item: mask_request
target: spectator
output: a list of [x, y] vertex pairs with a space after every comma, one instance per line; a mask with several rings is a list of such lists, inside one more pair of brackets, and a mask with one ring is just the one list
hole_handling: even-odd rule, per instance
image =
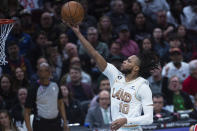
[[[92, 27], [90, 26], [96, 27], [97, 25], [97, 21], [95, 17], [95, 15], [91, 15], [87, 13], [89, 8], [89, 3], [92, 3], [87, 1], [89, 0], [81, 0], [80, 3], [81, 3], [83, 7], [85, 12], [84, 15], [83, 21], [81, 22], [80, 27], [81, 31], [83, 32], [87, 31], [88, 27]], [[94, 2], [96, 2], [95, 0]], [[102, 15], [101, 13], [100, 15]]]
[[116, 42], [112, 42], [111, 47], [110, 45], [110, 49], [109, 58], [110, 58], [114, 56], [122, 56], [121, 51], [121, 47], [120, 43]]
[[179, 35], [173, 34], [168, 37], [169, 43], [171, 49], [174, 48], [180, 48], [181, 46], [181, 42], [178, 36]]
[[170, 50], [170, 54], [171, 62], [168, 63], [163, 67], [162, 72], [162, 76], [166, 76], [165, 75], [169, 78], [170, 78], [175, 75], [179, 77], [181, 82], [183, 82], [189, 75], [189, 64], [186, 63], [182, 61], [182, 53], [180, 49], [178, 48], [171, 48]]
[[172, 24], [176, 27], [182, 24], [182, 25], [186, 25], [185, 24], [187, 20], [186, 19], [185, 13], [184, 15], [183, 10], [184, 6], [185, 6], [183, 1], [185, 0], [174, 0], [169, 2], [170, 4], [170, 9], [167, 13], [167, 22], [171, 23]]
[[85, 101], [90, 100], [93, 96], [93, 92], [90, 85], [86, 84], [82, 82], [81, 81], [81, 69], [78, 67], [72, 66], [71, 68], [70, 66], [70, 70], [69, 73], [71, 78], [71, 82], [67, 83], [68, 88], [71, 90], [71, 94], [72, 93], [74, 98], [80, 101]]
[[106, 15], [110, 17], [112, 24], [115, 30], [116, 29], [117, 29], [119, 25], [124, 24], [129, 25], [130, 23], [128, 14], [125, 13], [125, 8], [124, 4], [122, 0], [112, 0], [110, 4], [110, 7], [111, 9]]
[[140, 46], [140, 51], [141, 53], [146, 52], [153, 51], [154, 47], [150, 38], [144, 38], [141, 42], [139, 48]]
[[24, 71], [27, 75], [28, 78], [31, 78], [31, 76], [33, 73], [31, 65], [28, 59], [27, 60], [24, 56], [20, 56], [19, 53], [19, 47], [15, 41], [10, 41], [12, 42], [8, 43], [8, 55], [7, 60], [9, 64], [7, 64], [3, 66], [2, 65], [3, 73], [6, 74], [12, 75], [13, 72], [13, 75], [17, 67], [19, 67], [24, 70]]
[[42, 13], [40, 20], [40, 28], [39, 26], [38, 31], [42, 31], [46, 32], [47, 39], [50, 41], [48, 41], [51, 45], [52, 43], [52, 42], [56, 40], [58, 36], [57, 35], [58, 31], [59, 31], [57, 27], [55, 25], [52, 14], [46, 11]]
[[107, 43], [108, 45], [111, 44], [112, 40], [115, 36], [111, 22], [110, 18], [107, 16], [102, 16], [99, 20], [97, 28], [98, 28], [99, 38], [100, 36], [100, 41]]
[[[27, 101], [26, 99], [25, 106], [24, 117], [27, 129], [32, 130], [41, 131], [45, 130], [50, 131], [54, 131], [54, 130], [58, 131], [62, 131], [61, 121], [61, 117], [63, 119], [63, 123], [64, 127], [65, 130], [68, 131], [67, 121], [66, 118], [64, 105], [62, 97], [61, 91], [57, 85], [56, 83], [50, 81], [51, 73], [52, 73], [50, 67], [48, 63], [41, 63], [39, 66], [38, 70], [39, 80], [36, 86], [33, 87], [28, 90]], [[30, 122], [30, 117], [31, 111], [33, 111], [34, 117], [33, 127], [31, 127]]]
[[197, 60], [192, 60], [189, 64], [190, 75], [184, 80], [182, 86], [183, 84], [183, 88], [182, 90], [187, 93], [191, 95], [193, 95], [197, 94]]
[[162, 75], [161, 74], [162, 68], [160, 64], [157, 69], [156, 67], [155, 69], [151, 71], [151, 75], [148, 79], [150, 86], [150, 88], [153, 94], [157, 94], [162, 93]]
[[98, 99], [99, 105], [95, 107], [89, 108], [88, 112], [85, 119], [85, 125], [87, 125], [91, 128], [103, 128], [109, 126], [110, 122], [111, 124], [110, 109], [109, 107], [110, 103], [110, 96], [108, 91], [104, 90], [103, 90], [99, 93], [99, 97]]
[[16, 94], [17, 93], [13, 92], [12, 88], [12, 84], [13, 84], [10, 77], [7, 75], [2, 75], [0, 79], [0, 96], [3, 98], [3, 102], [4, 101], [6, 105], [6, 109], [9, 109], [7, 110], [11, 109], [11, 108], [16, 101], [15, 102], [16, 98]]
[[189, 61], [193, 58], [191, 57], [194, 57], [194, 54], [197, 53], [197, 44], [196, 46], [194, 40], [190, 37], [189, 33], [185, 26], [181, 25], [180, 24], [177, 28], [176, 32], [178, 37], [179, 37], [179, 39], [181, 43], [180, 47], [183, 52], [184, 60], [188, 62]]
[[58, 44], [58, 51], [60, 54], [63, 61], [67, 60], [68, 58], [68, 56], [65, 50], [64, 49], [65, 45], [68, 43], [69, 39], [66, 33], [65, 32], [61, 32], [59, 35], [57, 42]]
[[85, 116], [83, 115], [85, 115], [81, 108], [80, 101], [77, 100], [73, 98], [72, 94], [70, 90], [67, 86], [63, 85], [60, 86], [62, 92], [64, 104], [65, 106], [67, 119], [70, 124], [76, 123], [80, 123], [80, 125], [83, 125], [84, 118]]
[[167, 11], [169, 10], [169, 6], [167, 2], [165, 1], [167, 0], [138, 0], [142, 6], [142, 9], [144, 13], [148, 16], [152, 16], [151, 17], [154, 21], [156, 18], [155, 14], [159, 11], [162, 10]]
[[197, 17], [197, 8], [196, 10], [197, 6], [197, 2], [194, 0], [193, 1], [193, 3], [191, 5], [187, 6], [183, 9], [183, 11], [187, 19], [185, 20], [187, 20], [185, 24], [185, 25], [187, 28], [188, 29], [192, 30], [197, 31], [197, 27], [196, 23]]
[[[67, 58], [67, 59], [63, 61], [63, 66], [61, 67], [69, 67], [70, 66], [70, 62], [73, 57], [78, 57], [79, 56], [78, 53], [77, 47], [74, 43], [70, 43], [70, 42], [66, 44], [64, 48], [64, 52], [66, 52]], [[63, 75], [67, 73], [68, 73], [69, 69], [70, 68], [62, 68], [62, 73]]]
[[[37, 31], [34, 37], [35, 48], [34, 48], [30, 51], [28, 55], [28, 59], [30, 60], [32, 65], [35, 65], [36, 65], [36, 63], [39, 57], [40, 58], [41, 56], [46, 57], [47, 57], [47, 53], [46, 49], [51, 43], [52, 42], [48, 41], [46, 34], [44, 31], [39, 31], [38, 33]], [[36, 71], [36, 67], [34, 66], [34, 70]]]
[[11, 116], [13, 120], [16, 125], [16, 126], [21, 128], [26, 129], [26, 127], [24, 123], [24, 112], [23, 114], [24, 110], [24, 106], [26, 101], [27, 93], [27, 88], [22, 87], [18, 90], [17, 94], [19, 103], [15, 104], [11, 110]]
[[[38, 82], [39, 79], [38, 72], [37, 72], [33, 74], [30, 80], [31, 81], [31, 85], [33, 85]], [[38, 59], [36, 65], [36, 70], [40, 69], [39, 68], [39, 65], [42, 63], [47, 63], [47, 59], [45, 57], [41, 57], [39, 58]]]
[[197, 94], [195, 94], [194, 98], [195, 100], [193, 110], [190, 115], [190, 117], [196, 120], [197, 120]]
[[67, 43], [64, 47], [65, 50], [68, 55], [69, 60], [70, 58], [78, 56], [77, 46], [73, 43], [69, 43], [71, 42]]
[[[88, 40], [99, 53], [105, 58], [109, 57], [108, 56], [109, 52], [107, 44], [99, 41], [98, 37], [99, 33], [98, 35], [98, 30], [94, 27], [89, 27], [87, 30], [87, 38]], [[87, 54], [83, 47], [82, 48], [82, 44], [80, 44], [79, 51], [79, 55], [87, 55]]]
[[[81, 77], [81, 82], [91, 85], [91, 76], [82, 70], [81, 69], [81, 73], [82, 79]], [[80, 57], [74, 57], [70, 59], [70, 62], [69, 67], [74, 66], [78, 66], [76, 67], [81, 68], [81, 62], [79, 58]], [[67, 73], [63, 75], [61, 79], [61, 83], [64, 84], [69, 83], [71, 80], [70, 75], [71, 74]]]
[[185, 110], [192, 109], [193, 105], [189, 96], [189, 95], [181, 90], [182, 86], [181, 87], [181, 82], [178, 76], [173, 76], [169, 78], [169, 82], [168, 82], [168, 78], [166, 76], [163, 81], [164, 81], [164, 83], [169, 83], [164, 85], [163, 84], [162, 91], [164, 93], [166, 102], [167, 105], [172, 106], [173, 110], [174, 111]]
[[[105, 78], [101, 79], [99, 84], [98, 85], [98, 89], [95, 91], [101, 92], [102, 90], [106, 90], [110, 92], [110, 85], [109, 81], [107, 77], [103, 77]], [[100, 95], [95, 95], [91, 101], [90, 103], [90, 107], [93, 107], [98, 106], [98, 101], [97, 100], [99, 96]]]
[[30, 50], [34, 47], [34, 45], [32, 41], [32, 39], [30, 35], [23, 32], [22, 33], [21, 20], [17, 17], [12, 18], [15, 20], [15, 23], [13, 28], [7, 39], [9, 41], [15, 41], [17, 43], [20, 50], [19, 50], [20, 55], [24, 55], [23, 56], [27, 55]]
[[161, 10], [156, 13], [157, 15], [156, 23], [155, 23], [157, 27], [158, 27], [162, 29], [164, 38], [166, 39], [170, 33], [174, 31], [174, 25], [171, 24], [167, 22], [167, 19], [166, 12], [167, 11]]
[[19, 131], [19, 130], [13, 122], [7, 110], [1, 110], [0, 113], [0, 130], [3, 131]]
[[62, 59], [59, 53], [58, 54], [58, 50], [57, 46], [52, 46], [48, 47], [48, 52], [47, 50], [48, 57], [48, 61], [51, 67], [52, 71], [52, 78], [55, 82], [59, 82], [60, 78], [62, 74], [62, 68], [63, 64]]
[[189, 59], [192, 59], [193, 50], [195, 50], [195, 46], [193, 44], [190, 40], [187, 40], [187, 44], [183, 37], [181, 38], [182, 37], [178, 36], [178, 34], [171, 34], [168, 38], [169, 40], [170, 48], [180, 48], [182, 52], [183, 60], [183, 61], [187, 62], [191, 60]]
[[17, 67], [15, 71], [15, 74], [13, 84], [13, 91], [17, 93], [19, 88], [22, 87], [28, 88], [30, 85], [25, 73], [20, 67]]
[[104, 15], [104, 14], [110, 10], [109, 6], [110, 8], [110, 1], [102, 0], [97, 0], [91, 1], [93, 0], [88, 0], [88, 14], [89, 14], [96, 17], [98, 21], [100, 17]]
[[142, 12], [142, 7], [140, 3], [141, 2], [136, 1], [132, 1], [131, 6], [127, 5], [128, 6], [128, 10], [127, 11], [129, 15], [130, 13], [130, 21], [133, 22], [135, 22], [132, 20], [134, 20], [136, 15], [141, 12]]
[[164, 40], [163, 33], [163, 32], [161, 28], [155, 28], [153, 31], [153, 40], [154, 50], [159, 56], [161, 60], [162, 64], [164, 64], [162, 63], [167, 61], [165, 61], [166, 57], [165, 56], [167, 55], [170, 47], [169, 47], [168, 43]]
[[21, 23], [22, 30], [25, 34], [26, 33], [32, 36], [33, 36], [34, 33], [36, 29], [36, 25], [33, 23], [32, 16], [32, 12], [31, 11], [27, 9], [24, 9], [20, 11], [20, 15]]
[[163, 102], [165, 101], [163, 96], [162, 95], [158, 93], [158, 94], [153, 95], [153, 99], [154, 113], [154, 120], [156, 120], [156, 121], [160, 118], [168, 117], [171, 116], [171, 112], [168, 111], [163, 108], [165, 103]]
[[123, 56], [127, 57], [138, 54], [139, 53], [139, 49], [137, 43], [134, 41], [130, 39], [130, 34], [129, 29], [127, 25], [120, 25], [118, 31], [118, 39], [115, 41], [121, 44], [121, 52]]
[[147, 37], [151, 37], [151, 32], [152, 34], [153, 27], [152, 23], [149, 22], [148, 19], [147, 20], [145, 16], [142, 12], [138, 12], [140, 13], [137, 13], [134, 19], [134, 23], [132, 27], [131, 25], [131, 35], [136, 42], [138, 43], [143, 40], [143, 39]]

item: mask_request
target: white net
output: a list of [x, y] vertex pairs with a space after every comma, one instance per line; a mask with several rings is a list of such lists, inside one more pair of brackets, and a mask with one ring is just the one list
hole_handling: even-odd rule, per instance
[[14, 25], [14, 23], [7, 23], [3, 24], [0, 24], [0, 65], [4, 65], [9, 62], [6, 61], [5, 48], [5, 43], [9, 33]]

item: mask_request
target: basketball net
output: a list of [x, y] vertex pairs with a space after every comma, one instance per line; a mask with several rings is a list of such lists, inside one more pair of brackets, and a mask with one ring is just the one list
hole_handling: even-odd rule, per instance
[[5, 49], [5, 43], [9, 33], [10, 33], [11, 30], [14, 25], [14, 24], [13, 22], [9, 23], [10, 22], [4, 23], [3, 20], [0, 19], [0, 65], [4, 65], [8, 63], [6, 60]]

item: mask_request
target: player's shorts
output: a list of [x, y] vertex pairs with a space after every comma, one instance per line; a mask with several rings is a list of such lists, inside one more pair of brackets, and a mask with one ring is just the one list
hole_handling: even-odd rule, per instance
[[134, 127], [122, 127], [116, 131], [143, 131], [142, 127], [140, 126], [136, 126]]

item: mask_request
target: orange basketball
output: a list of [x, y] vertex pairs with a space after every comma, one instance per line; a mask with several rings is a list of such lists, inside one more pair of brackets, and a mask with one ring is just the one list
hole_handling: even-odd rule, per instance
[[84, 9], [81, 4], [75, 1], [71, 1], [66, 3], [62, 6], [61, 13], [62, 19], [66, 22], [72, 24], [78, 24], [83, 20], [84, 16]]

